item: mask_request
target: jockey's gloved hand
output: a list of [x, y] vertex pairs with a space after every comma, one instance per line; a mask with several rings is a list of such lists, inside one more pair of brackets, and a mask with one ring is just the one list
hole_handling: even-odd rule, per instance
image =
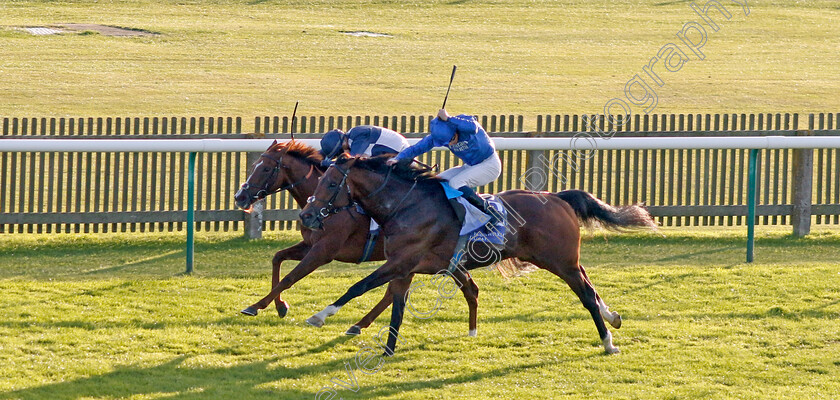
[[391, 166], [395, 165], [399, 160], [395, 157], [392, 157], [385, 161], [386, 165]]
[[450, 117], [450, 116], [445, 109], [440, 109], [437, 115], [439, 119], [443, 121], [447, 121]]

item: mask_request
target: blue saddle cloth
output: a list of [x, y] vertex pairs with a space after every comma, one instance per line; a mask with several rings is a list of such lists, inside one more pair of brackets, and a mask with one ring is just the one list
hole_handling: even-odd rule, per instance
[[469, 235], [469, 241], [485, 242], [500, 245], [504, 245], [505, 223], [507, 216], [506, 210], [500, 199], [492, 195], [486, 194], [479, 195], [486, 200], [496, 211], [497, 215], [501, 216], [500, 221], [491, 228], [487, 226], [488, 216], [464, 199], [460, 191], [451, 187], [446, 181], [440, 181], [448, 199], [456, 199], [465, 209], [465, 218], [459, 234], [462, 236]]

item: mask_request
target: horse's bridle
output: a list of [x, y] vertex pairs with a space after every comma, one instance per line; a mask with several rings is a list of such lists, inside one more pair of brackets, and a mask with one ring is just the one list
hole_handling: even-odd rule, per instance
[[[349, 170], [344, 170], [334, 164], [332, 167], [339, 171], [343, 176], [341, 181], [332, 194], [329, 200], [325, 202], [323, 201], [326, 205], [317, 212], [319, 220], [322, 220], [333, 214], [336, 214], [355, 206], [356, 204], [352, 199], [349, 187], [346, 182], [348, 177]], [[348, 204], [340, 207], [335, 207], [334, 202], [340, 192], [342, 187], [346, 188], [348, 199]], [[307, 205], [319, 200], [313, 195], [307, 199]]]
[[[258, 201], [270, 195], [285, 190], [291, 189], [303, 183], [309, 179], [314, 171], [314, 165], [310, 164], [310, 171], [300, 180], [290, 184], [281, 185], [280, 187], [270, 192], [270, 186], [274, 181], [276, 176], [282, 168], [289, 168], [282, 164], [282, 154], [276, 161], [271, 157], [269, 153], [263, 153], [260, 157], [264, 157], [276, 162], [275, 166], [262, 186], [255, 195]], [[249, 183], [244, 183], [241, 187], [241, 189], [246, 191], [251, 187]]]
[[[346, 182], [350, 170], [344, 170], [334, 163], [332, 167], [339, 171], [343, 176], [341, 181], [333, 193], [329, 201], [326, 202], [326, 206], [321, 208], [318, 212], [318, 217], [322, 220], [330, 215], [338, 213], [344, 210], [355, 206], [357, 203], [353, 201], [349, 186]], [[348, 205], [336, 208], [333, 204], [343, 185], [346, 189], [349, 201]], [[415, 179], [413, 184], [409, 190], [396, 205], [392, 211], [386, 216], [383, 222], [388, 220], [395, 214], [399, 207], [406, 199], [416, 186], [418, 181]], [[386, 186], [390, 178], [393, 168], [389, 168], [388, 172], [383, 182], [379, 187], [368, 194], [362, 200], [368, 199], [382, 191]], [[307, 203], [312, 203], [318, 200], [314, 195], [307, 198]]]

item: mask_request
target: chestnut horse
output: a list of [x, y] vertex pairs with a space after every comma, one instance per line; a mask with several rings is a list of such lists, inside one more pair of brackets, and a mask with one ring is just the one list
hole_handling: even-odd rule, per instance
[[[269, 294], [257, 302], [241, 311], [245, 315], [254, 316], [273, 301], [281, 319], [288, 311], [289, 305], [279, 296], [282, 292], [321, 266], [335, 260], [358, 264], [362, 258], [369, 228], [370, 217], [359, 213], [355, 207], [349, 206], [336, 211], [328, 224], [327, 231], [315, 231], [301, 227], [302, 241], [290, 247], [277, 252], [272, 261], [272, 289]], [[317, 150], [300, 142], [279, 143], [275, 141], [254, 164], [250, 175], [235, 195], [236, 205], [244, 209], [269, 195], [287, 189], [300, 208], [305, 206], [307, 200], [313, 193], [320, 177], [326, 168], [321, 165], [323, 159]], [[461, 288], [469, 308], [469, 332], [473, 337], [476, 333], [478, 288], [469, 276], [458, 275], [469, 283]], [[369, 313], [347, 331], [347, 335], [355, 335], [368, 326], [392, 303], [392, 285], [389, 285], [383, 298]], [[385, 259], [383, 241], [380, 237], [368, 261], [380, 261]], [[281, 263], [287, 259], [301, 262], [280, 281]], [[411, 277], [407, 277], [405, 283], [410, 285]]]
[[[459, 222], [437, 178], [423, 170], [401, 163], [389, 168], [385, 163], [388, 157], [352, 158], [345, 154], [340, 157], [321, 179], [311, 202], [301, 211], [301, 221], [309, 228], [327, 230], [332, 209], [341, 208], [354, 201], [359, 203], [366, 212], [381, 223], [388, 251], [386, 263], [350, 288], [342, 297], [308, 320], [312, 325], [321, 326], [326, 317], [333, 315], [347, 302], [373, 288], [391, 282], [394, 297], [388, 342], [385, 348], [385, 355], [393, 355], [409, 289], [406, 279], [416, 273], [435, 274], [461, 269], [457, 264], [449, 265], [459, 238]], [[498, 194], [508, 212], [508, 223], [504, 238], [504, 248], [493, 257], [478, 255], [470, 245], [463, 268], [473, 269], [505, 259], [514, 258], [533, 264], [554, 274], [564, 280], [591, 314], [606, 352], [611, 354], [620, 351], [612, 344], [612, 335], [605, 325], [604, 319], [617, 329], [622, 324], [619, 314], [611, 311], [596, 292], [584, 269], [579, 263], [580, 237], [579, 223], [595, 223], [618, 230], [628, 227], [656, 227], [648, 212], [638, 205], [613, 208], [585, 191], [571, 190], [556, 193], [510, 190]]]

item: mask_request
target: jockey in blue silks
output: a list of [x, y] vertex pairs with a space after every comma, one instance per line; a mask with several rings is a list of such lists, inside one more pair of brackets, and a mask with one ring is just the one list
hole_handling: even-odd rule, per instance
[[410, 146], [404, 136], [387, 128], [368, 125], [361, 125], [350, 129], [346, 134], [337, 128], [327, 132], [321, 140], [321, 153], [325, 159], [331, 160], [344, 151], [349, 152], [352, 156], [363, 155], [370, 157], [391, 153], [397, 153]]
[[[346, 134], [338, 129], [331, 130], [324, 135], [321, 140], [321, 152], [325, 160], [331, 160], [346, 150], [353, 156], [362, 155], [370, 157], [386, 154], [395, 154], [409, 147], [409, 144], [404, 136], [387, 128], [368, 125], [361, 125], [350, 129]], [[374, 236], [378, 233], [379, 225], [371, 218], [370, 230]]]
[[464, 114], [452, 117], [444, 109], [438, 111], [438, 117], [430, 121], [430, 134], [414, 145], [402, 150], [398, 155], [387, 162], [390, 166], [400, 161], [410, 160], [436, 147], [448, 147], [454, 155], [463, 161], [464, 165], [451, 168], [437, 175], [449, 181], [450, 186], [459, 190], [468, 202], [489, 216], [491, 225], [499, 222], [494, 212], [490, 212], [490, 205], [476, 194], [472, 188], [485, 185], [499, 178], [501, 171], [501, 162], [495, 149], [493, 141], [475, 118]]

